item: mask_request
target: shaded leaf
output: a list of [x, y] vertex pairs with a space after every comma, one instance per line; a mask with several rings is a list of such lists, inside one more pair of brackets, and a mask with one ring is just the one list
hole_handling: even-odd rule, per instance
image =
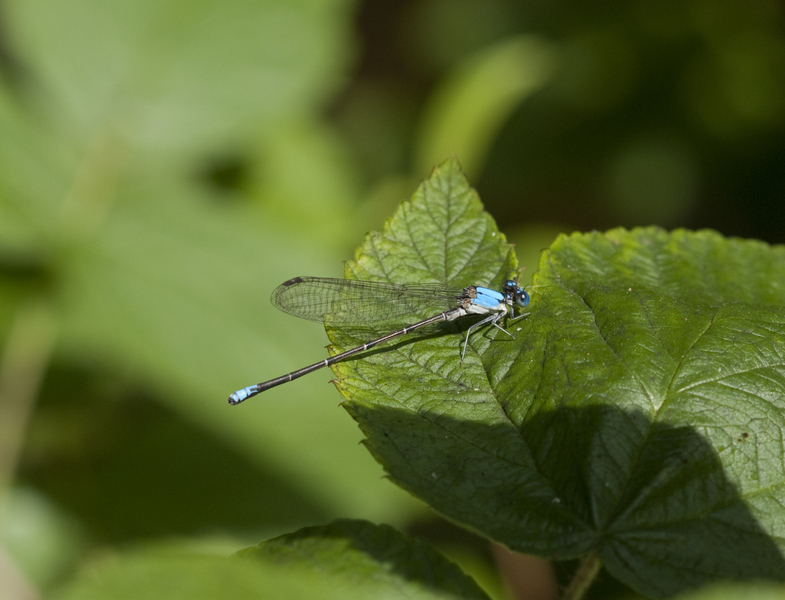
[[383, 525], [379, 526], [363, 521], [340, 520], [323, 527], [311, 527], [267, 541], [237, 553], [245, 557], [256, 557], [275, 564], [307, 566], [324, 577], [324, 583], [333, 589], [362, 590], [371, 597], [442, 598], [488, 599], [473, 580], [424, 541], [408, 538], [391, 527]]

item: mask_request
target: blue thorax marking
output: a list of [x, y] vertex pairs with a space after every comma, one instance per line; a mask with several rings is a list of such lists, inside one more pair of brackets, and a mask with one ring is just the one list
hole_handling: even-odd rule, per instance
[[501, 304], [503, 304], [505, 299], [503, 294], [494, 290], [482, 287], [476, 287], [477, 297], [471, 301], [472, 303], [477, 305], [491, 309], [495, 309]]

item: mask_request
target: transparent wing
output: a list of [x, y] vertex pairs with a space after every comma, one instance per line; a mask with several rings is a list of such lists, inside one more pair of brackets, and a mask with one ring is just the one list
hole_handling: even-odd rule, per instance
[[313, 277], [298, 277], [281, 284], [272, 294], [271, 301], [279, 310], [300, 318], [338, 325], [356, 325], [371, 324], [400, 319], [408, 315], [417, 316], [427, 312], [435, 314], [455, 307], [462, 292], [462, 288], [449, 288], [439, 284], [406, 284]]

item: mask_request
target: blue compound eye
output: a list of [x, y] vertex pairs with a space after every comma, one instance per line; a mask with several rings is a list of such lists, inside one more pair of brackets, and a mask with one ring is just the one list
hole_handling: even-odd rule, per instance
[[514, 301], [516, 305], [520, 307], [524, 307], [528, 305], [530, 300], [528, 293], [524, 290], [518, 286], [514, 293]]

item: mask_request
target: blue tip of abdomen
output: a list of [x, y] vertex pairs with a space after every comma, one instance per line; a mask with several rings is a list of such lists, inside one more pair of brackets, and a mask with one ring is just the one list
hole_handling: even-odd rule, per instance
[[251, 390], [253, 386], [236, 391], [229, 396], [228, 402], [233, 405], [238, 404], [245, 400], [251, 396]]

